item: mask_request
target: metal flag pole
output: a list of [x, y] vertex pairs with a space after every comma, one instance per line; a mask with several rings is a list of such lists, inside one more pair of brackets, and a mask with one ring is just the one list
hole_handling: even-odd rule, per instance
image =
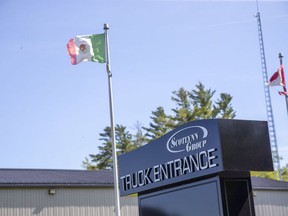
[[[287, 113], [288, 115], [288, 97], [287, 93], [286, 82], [285, 83], [284, 87], [283, 85], [283, 90], [285, 94], [286, 105]], [[284, 56], [283, 53], [280, 52], [279, 55], [280, 64], [281, 70], [285, 70], [283, 68], [283, 60], [282, 60]], [[283, 77], [282, 76], [282, 80], [283, 79], [286, 81], [285, 78]], [[283, 75], [284, 76], [284, 72], [283, 71]]]
[[112, 150], [113, 164], [114, 181], [115, 211], [115, 215], [117, 216], [121, 216], [120, 207], [119, 189], [118, 174], [118, 170], [117, 153], [116, 148], [115, 133], [114, 112], [113, 104], [112, 87], [112, 75], [110, 65], [109, 47], [108, 38], [108, 33], [109, 27], [107, 23], [104, 24], [105, 36], [105, 41], [106, 61], [106, 67], [108, 78], [109, 93], [110, 111], [111, 131]]

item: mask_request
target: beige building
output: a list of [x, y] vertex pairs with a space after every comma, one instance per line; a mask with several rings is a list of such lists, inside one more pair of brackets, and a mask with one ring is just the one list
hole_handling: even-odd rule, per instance
[[[114, 201], [113, 178], [113, 172], [109, 171], [93, 171], [71, 170], [33, 170], [1, 169], [0, 172], [0, 216], [88, 216], [114, 216]], [[121, 198], [121, 212], [123, 216], [138, 216], [137, 198], [132, 197]]]
[[288, 216], [288, 182], [283, 181], [279, 181], [268, 179], [252, 177], [252, 183], [254, 203], [255, 208], [256, 216]]
[[[56, 170], [10, 169], [0, 169], [0, 216], [114, 216], [114, 204], [113, 175], [113, 171], [97, 171], [75, 170]], [[288, 216], [288, 182], [277, 181], [273, 180], [252, 177], [252, 183], [254, 198], [255, 210], [257, 216]], [[138, 204], [137, 197], [125, 197], [121, 199], [121, 216], [138, 216]]]

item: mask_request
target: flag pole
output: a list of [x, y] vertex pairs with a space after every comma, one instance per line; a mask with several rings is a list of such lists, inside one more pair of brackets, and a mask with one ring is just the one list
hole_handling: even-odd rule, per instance
[[111, 133], [112, 148], [113, 166], [114, 180], [114, 184], [115, 214], [117, 216], [121, 216], [120, 207], [119, 189], [118, 174], [118, 170], [117, 155], [115, 137], [115, 133], [114, 112], [113, 104], [112, 87], [112, 75], [110, 65], [109, 47], [108, 38], [108, 33], [109, 27], [107, 23], [104, 24], [105, 36], [105, 41], [106, 61], [106, 68], [108, 77], [109, 95], [110, 113]]
[[[288, 97], [287, 93], [286, 82], [285, 78], [284, 77], [281, 79], [284, 79], [285, 81], [283, 88], [283, 90], [285, 94], [286, 107], [287, 111], [287, 116], [288, 114]], [[283, 69], [283, 77], [284, 76], [283, 61], [284, 60], [282, 60], [284, 56], [283, 53], [280, 52], [279, 54], [280, 66], [282, 71]]]

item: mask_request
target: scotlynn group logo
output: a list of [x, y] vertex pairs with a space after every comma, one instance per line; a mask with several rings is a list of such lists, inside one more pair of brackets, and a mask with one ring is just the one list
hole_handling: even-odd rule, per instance
[[194, 150], [204, 148], [207, 142], [208, 131], [205, 127], [201, 126], [190, 126], [182, 129], [174, 133], [168, 140], [166, 146], [168, 151], [172, 153], [179, 153], [185, 151], [189, 152]]

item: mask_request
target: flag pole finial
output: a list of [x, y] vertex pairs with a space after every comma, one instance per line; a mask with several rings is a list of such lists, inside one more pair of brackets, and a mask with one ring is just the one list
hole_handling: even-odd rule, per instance
[[112, 77], [112, 74], [110, 66], [110, 59], [109, 50], [108, 35], [109, 26], [108, 23], [105, 23], [103, 27], [103, 28], [105, 32], [105, 39], [106, 55], [106, 69], [109, 77]]
[[105, 23], [103, 29], [105, 30], [109, 30], [109, 26], [108, 23]]
[[282, 60], [284, 56], [282, 52], [280, 52], [278, 56], [279, 56], [281, 66], [283, 64]]

